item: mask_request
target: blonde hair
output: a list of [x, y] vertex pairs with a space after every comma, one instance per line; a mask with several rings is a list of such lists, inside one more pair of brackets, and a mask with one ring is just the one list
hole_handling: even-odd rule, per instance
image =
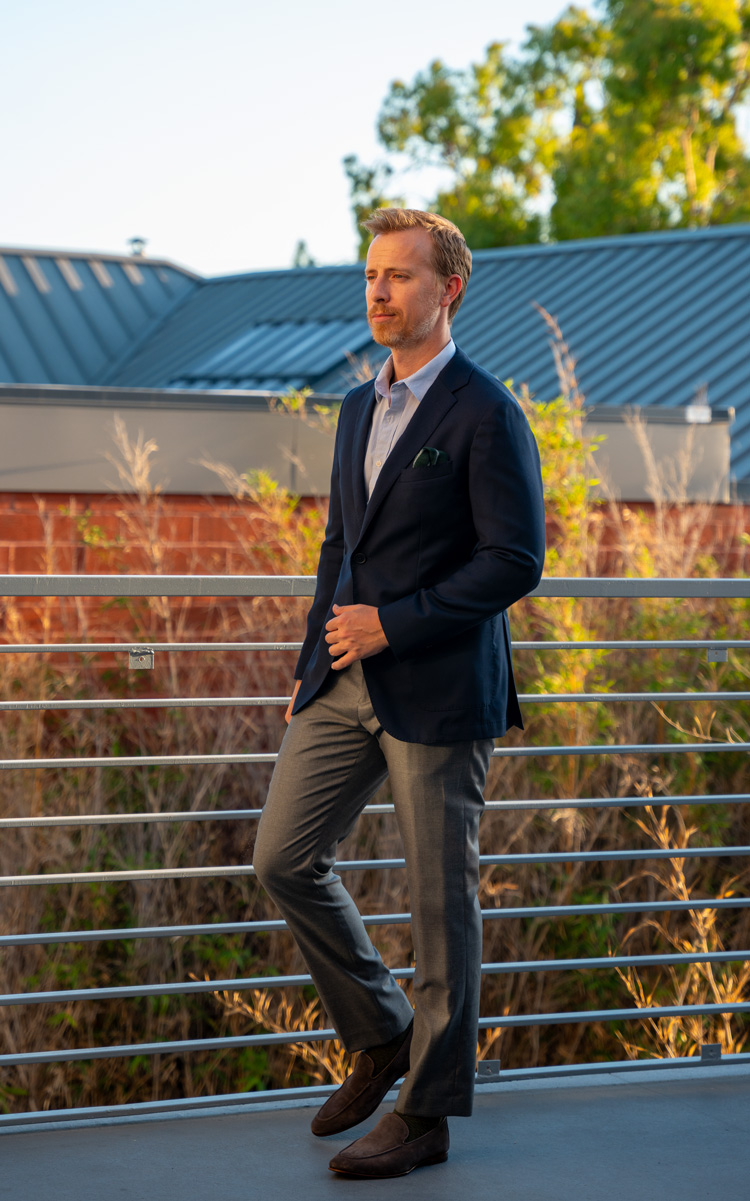
[[461, 291], [449, 306], [448, 317], [451, 323], [463, 300], [472, 270], [472, 257], [463, 235], [456, 225], [440, 215], [422, 210], [395, 208], [382, 208], [374, 211], [362, 224], [374, 237], [381, 234], [419, 228], [424, 229], [430, 234], [433, 245], [433, 263], [437, 276], [446, 279], [452, 275], [458, 275], [462, 282]]

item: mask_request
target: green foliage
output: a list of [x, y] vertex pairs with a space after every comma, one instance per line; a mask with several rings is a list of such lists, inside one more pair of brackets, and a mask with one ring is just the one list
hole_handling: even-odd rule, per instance
[[59, 511], [62, 516], [68, 516], [73, 518], [77, 532], [81, 541], [84, 545], [93, 549], [104, 550], [110, 550], [120, 546], [122, 542], [121, 538], [110, 539], [103, 528], [99, 525], [92, 521], [93, 514], [91, 509], [87, 509], [81, 514], [77, 513], [66, 506], [59, 506]]
[[397, 167], [438, 166], [446, 179], [429, 206], [458, 223], [474, 248], [529, 242], [544, 237], [561, 239], [745, 220], [750, 216], [750, 161], [738, 133], [738, 114], [750, 91], [750, 4], [745, 0], [605, 0], [598, 17], [572, 5], [547, 27], [529, 26], [521, 52], [513, 56], [501, 41], [488, 46], [483, 60], [459, 71], [434, 60], [410, 82], [393, 81], [377, 118], [379, 138], [389, 157], [373, 168], [346, 159], [356, 223], [371, 209], [397, 200], [386, 197]]

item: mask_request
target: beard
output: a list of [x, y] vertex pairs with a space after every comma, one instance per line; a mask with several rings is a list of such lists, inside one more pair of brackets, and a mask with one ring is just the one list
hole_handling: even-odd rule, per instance
[[403, 349], [418, 345], [429, 337], [436, 324], [437, 314], [431, 310], [409, 325], [399, 313], [401, 319], [399, 323], [387, 326], [372, 323], [368, 313], [368, 321], [373, 339], [379, 344], [392, 349]]

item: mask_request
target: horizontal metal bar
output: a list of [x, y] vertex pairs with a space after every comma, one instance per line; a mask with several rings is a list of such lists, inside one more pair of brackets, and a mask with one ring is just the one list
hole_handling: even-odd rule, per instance
[[[310, 974], [250, 977], [171, 983], [34, 992], [0, 995], [0, 1006], [31, 1004], [68, 1004], [90, 1001], [222, 992], [265, 991], [269, 989], [305, 987], [313, 983]], [[559, 960], [517, 961], [481, 964], [482, 975], [534, 973], [550, 971], [581, 971], [633, 967], [639, 969], [650, 966], [682, 966], [700, 963], [750, 962], [750, 950], [701, 953], [621, 956]], [[390, 968], [391, 974], [397, 980], [413, 979], [416, 968]]]
[[[0, 596], [60, 597], [65, 596], [147, 597], [154, 596], [205, 597], [232, 596], [314, 596], [316, 581], [314, 576], [263, 575], [259, 576], [143, 575], [19, 575], [0, 575]], [[542, 598], [750, 598], [750, 580], [737, 578], [697, 579], [691, 578], [545, 577], [528, 596]]]
[[[694, 847], [685, 848], [605, 849], [594, 851], [532, 853], [514, 853], [499, 855], [480, 855], [480, 863], [484, 865], [501, 865], [514, 866], [519, 864], [580, 862], [585, 863], [662, 859], [673, 860], [710, 857], [750, 856], [750, 846], [726, 846]], [[359, 860], [336, 864], [337, 870], [351, 869]], [[386, 861], [391, 866], [405, 866], [405, 860]]]
[[730, 751], [745, 752], [750, 750], [750, 742], [725, 743], [708, 741], [700, 743], [627, 744], [564, 746], [529, 746], [496, 748], [493, 752], [493, 757], [503, 758], [547, 756], [589, 756], [594, 755], [611, 756], [640, 754], [663, 755], [678, 753], [725, 752]]
[[143, 642], [117, 642], [115, 643], [72, 643], [8, 644], [0, 645], [0, 653], [106, 653], [116, 652], [127, 653], [133, 649], [169, 652], [238, 651], [299, 651], [303, 644], [299, 642], [194, 642], [163, 643]]
[[[180, 642], [176, 643], [134, 642], [117, 642], [113, 643], [70, 643], [0, 644], [0, 653], [14, 654], [59, 653], [126, 653], [133, 649], [169, 652], [242, 651], [299, 651], [303, 644], [299, 642]], [[697, 639], [693, 640], [643, 640], [512, 641], [512, 651], [536, 650], [621, 649], [650, 650], [655, 649], [750, 649], [750, 640]]]
[[637, 955], [616, 955], [600, 957], [506, 962], [482, 964], [481, 971], [486, 975], [532, 973], [551, 971], [582, 971], [629, 967], [638, 969], [651, 966], [684, 966], [703, 963], [750, 962], [750, 950], [665, 954]]
[[[291, 696], [239, 697], [209, 697], [187, 698], [183, 697], [86, 699], [13, 701], [0, 701], [0, 711], [75, 711], [84, 710], [218, 708], [235, 707], [288, 706]], [[519, 702], [526, 704], [570, 703], [657, 702], [677, 701], [720, 702], [750, 700], [750, 691], [719, 691], [715, 692], [659, 692], [605, 693], [519, 694]]]
[[[0, 935], [0, 946], [21, 946], [161, 938], [196, 937], [283, 931], [288, 928], [282, 919], [267, 919], [257, 921], [145, 927], [123, 927], [95, 930], [77, 930]], [[546, 919], [563, 919], [570, 916], [634, 915], [645, 912], [682, 912], [730, 909], [750, 907], [750, 897], [735, 896], [727, 898], [712, 898], [696, 900], [619, 902], [521, 907], [517, 906], [485, 909], [480, 912], [484, 921], [507, 919], [523, 920]], [[385, 926], [411, 923], [410, 912], [362, 915], [365, 926]]]
[[616, 577], [561, 578], [545, 577], [528, 596], [540, 598], [625, 598], [658, 599], [719, 598], [729, 599], [750, 597], [750, 579], [641, 578], [637, 579]]
[[[196, 821], [231, 820], [238, 821], [259, 819], [263, 809], [241, 810], [182, 811], [149, 813], [126, 813], [78, 815], [68, 815], [49, 817], [0, 818], [0, 828], [23, 828], [90, 827], [130, 824], [178, 823]], [[389, 806], [391, 812], [394, 806]]]
[[47, 575], [19, 574], [15, 575], [0, 575], [0, 596], [13, 597], [228, 597], [313, 597], [317, 578], [310, 576], [261, 575], [214, 576], [146, 575]]
[[[167, 1054], [183, 1054], [207, 1050], [217, 1052], [227, 1049], [246, 1046], [291, 1045], [338, 1038], [334, 1029], [326, 1028], [318, 1030], [305, 1030], [279, 1034], [268, 1034], [108, 1046], [0, 1055], [0, 1067], [57, 1062]], [[750, 1002], [651, 1007], [538, 1014], [506, 1015], [479, 1018], [479, 1029], [510, 1028], [514, 1027], [597, 1022], [640, 1021], [666, 1017], [741, 1013], [750, 1011]]]
[[25, 885], [58, 885], [78, 883], [99, 883], [108, 882], [119, 883], [166, 879], [222, 878], [227, 877], [254, 876], [254, 868], [250, 865], [237, 865], [226, 867], [211, 867], [140, 869], [129, 871], [115, 871], [56, 873], [0, 877], [0, 887], [13, 887]]
[[[194, 1114], [200, 1116], [218, 1110], [236, 1109], [285, 1102], [303, 1106], [310, 1099], [322, 1100], [337, 1090], [339, 1084], [321, 1084], [239, 1093], [205, 1095], [186, 1098], [170, 1098], [165, 1100], [53, 1110], [26, 1111], [21, 1113], [0, 1113], [0, 1134], [9, 1134], [20, 1129], [35, 1131], [55, 1127], [64, 1129], [70, 1125], [94, 1127], [134, 1117], [159, 1120], [164, 1114]], [[679, 1065], [683, 1060], [669, 1060], [669, 1066]], [[739, 1057], [725, 1055], [722, 1062]], [[477, 1088], [481, 1090], [485, 1085], [477, 1080]], [[692, 1060], [692, 1066], [698, 1065], [699, 1060]]]
[[706, 1016], [750, 1012], [750, 1001], [721, 1004], [704, 1003], [689, 1005], [661, 1006], [604, 1010], [594, 1010], [541, 1014], [525, 1014], [480, 1018], [478, 1023], [479, 1029], [509, 1028], [531, 1026], [599, 1022], [607, 1022], [639, 1020], [652, 1020], [660, 1018], [701, 1015]]
[[623, 702], [712, 701], [742, 701], [750, 699], [750, 691], [686, 692], [674, 691], [672, 692], [645, 692], [563, 693], [554, 694], [536, 693], [519, 694], [518, 700], [523, 704], [546, 703], [584, 703], [591, 702], [602, 703]]
[[154, 698], [116, 698], [84, 700], [77, 698], [61, 700], [0, 701], [0, 711], [45, 711], [63, 710], [67, 711], [90, 710], [143, 709], [221, 708], [232, 707], [271, 706], [287, 706], [291, 698], [282, 696], [252, 697], [245, 697]]
[[219, 764], [246, 763], [274, 763], [278, 754], [270, 753], [242, 753], [194, 755], [167, 755], [75, 757], [40, 759], [0, 760], [0, 770], [33, 770], [51, 768], [81, 768], [165, 766], [189, 766]]
[[482, 911], [482, 920], [507, 919], [533, 920], [538, 918], [555, 919], [584, 915], [589, 916], [668, 912], [686, 912], [750, 907], [750, 897], [734, 896], [729, 898], [716, 898], [693, 900], [618, 902], [609, 902], [586, 904], [531, 906], [527, 907], [506, 907]]
[[[56, 945], [60, 944], [157, 938], [197, 937], [239, 934], [244, 935], [261, 932], [280, 931], [287, 929], [286, 922], [280, 919], [271, 919], [260, 922], [238, 922], [146, 927], [121, 927], [108, 929], [43, 932], [4, 935], [0, 936], [0, 946]], [[411, 915], [393, 915], [393, 924], [407, 924]], [[385, 924], [380, 917], [376, 920], [364, 918], [365, 924]]]
[[[0, 770], [38, 770], [50, 768], [86, 768], [144, 766], [188, 766], [237, 763], [274, 763], [278, 754], [270, 752], [253, 754], [155, 755], [79, 757], [0, 760]], [[663, 755], [678, 753], [725, 752], [745, 752], [750, 750], [750, 742], [725, 743], [721, 742], [698, 743], [634, 744], [603, 744], [572, 746], [545, 746], [495, 747], [491, 757], [502, 758], [592, 755], [611, 756], [640, 754]]]
[[539, 598], [623, 598], [660, 599], [719, 598], [729, 599], [750, 597], [750, 579], [717, 578], [713, 579], [671, 578], [629, 578], [615, 577], [565, 578], [545, 577], [528, 596]]
[[[236, 821], [260, 819], [263, 809], [244, 809], [240, 810], [225, 810], [123, 813], [0, 818], [0, 828], [23, 828], [90, 827], [129, 824], [177, 823], [195, 821], [231, 820]], [[525, 810], [556, 811], [563, 809], [657, 807], [664, 805], [674, 806], [691, 805], [747, 804], [750, 800], [750, 794], [727, 794], [662, 797], [583, 798], [531, 799], [516, 799], [505, 801], [485, 801], [484, 812]], [[386, 803], [366, 805], [362, 814], [383, 814], [396, 812], [394, 805]]]
[[178, 1054], [202, 1051], [219, 1052], [240, 1047], [282, 1045], [327, 1040], [338, 1038], [334, 1029], [326, 1028], [318, 1031], [312, 1030], [295, 1032], [294, 1037], [287, 1034], [270, 1034], [173, 1041], [103, 1047], [97, 1047], [8, 1055], [0, 1055], [0, 1067], [27, 1064], [36, 1064], [110, 1058], [123, 1058], [143, 1055]]
[[537, 650], [565, 650], [592, 649], [615, 650], [622, 649], [635, 650], [680, 649], [692, 650], [699, 649], [750, 649], [750, 640], [714, 640], [710, 639], [674, 640], [644, 639], [646, 640], [589, 640], [567, 641], [512, 641], [512, 651]]
[[[750, 846], [711, 846], [713, 847], [610, 849], [591, 851], [538, 852], [479, 855], [480, 866], [517, 866], [521, 864], [548, 864], [577, 862], [586, 863], [664, 859], [668, 860], [713, 857], [745, 856], [750, 855]], [[388, 870], [405, 868], [407, 862], [402, 858], [385, 859], [365, 859], [337, 861], [334, 868], [338, 871], [363, 870]], [[0, 885], [4, 879], [0, 876]]]
[[[291, 975], [286, 976], [225, 979], [143, 985], [64, 990], [0, 995], [0, 1006], [27, 1004], [70, 1004], [78, 1002], [136, 998], [148, 996], [177, 996], [206, 993], [226, 992], [263, 991], [270, 988], [308, 987], [312, 982], [310, 975]], [[397, 979], [409, 979], [414, 977], [415, 968], [391, 969], [391, 975]]]
[[[520, 864], [626, 861], [665, 859], [676, 860], [691, 858], [734, 857], [750, 855], [750, 846], [730, 846], [726, 847], [697, 847], [666, 849], [659, 848], [586, 852], [519, 853], [500, 855], [480, 855], [479, 862], [485, 866], [516, 866]], [[5, 887], [70, 884], [74, 883], [131, 882], [148, 880], [252, 876], [256, 873], [251, 865], [228, 865], [211, 867], [144, 869], [124, 871], [91, 871], [67, 873], [47, 873], [0, 877], [0, 887]], [[346, 860], [335, 863], [336, 871], [395, 870], [406, 867], [404, 858]]]
[[493, 811], [540, 810], [619, 808], [681, 806], [732, 804], [744, 804], [750, 802], [750, 794], [717, 793], [712, 795], [651, 796], [563, 799], [514, 799], [506, 801], [485, 801], [485, 810]]

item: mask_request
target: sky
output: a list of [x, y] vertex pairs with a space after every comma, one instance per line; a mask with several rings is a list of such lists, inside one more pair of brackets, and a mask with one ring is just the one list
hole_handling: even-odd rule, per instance
[[[353, 153], [366, 163], [383, 156], [374, 131], [379, 108], [393, 79], [407, 81], [436, 58], [457, 69], [479, 59], [491, 41], [520, 42], [527, 24], [548, 24], [566, 7], [564, 0], [429, 0], [407, 0], [382, 6], [339, 0], [125, 0], [113, 5], [98, 0], [0, 0], [3, 58], [0, 76], [0, 245], [128, 254], [128, 238], [146, 237], [148, 257], [166, 258], [206, 276], [289, 266], [301, 238], [319, 264], [352, 261], [356, 243], [342, 158]], [[426, 204], [428, 182], [416, 176], [407, 197], [411, 204]]]

